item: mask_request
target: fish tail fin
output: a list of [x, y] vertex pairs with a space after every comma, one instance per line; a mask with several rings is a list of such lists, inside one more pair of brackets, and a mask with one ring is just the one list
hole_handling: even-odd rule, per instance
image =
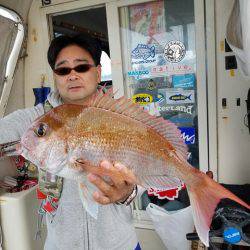
[[193, 94], [191, 94], [187, 97], [190, 101], [191, 99], [191, 95]]
[[96, 189], [94, 185], [92, 184], [91, 184], [87, 179], [85, 183], [84, 183], [80, 181], [78, 183], [80, 198], [82, 202], [83, 206], [88, 213], [95, 219], [97, 219], [98, 213], [98, 207], [99, 207], [97, 202], [95, 202], [92, 196], [93, 193]]
[[232, 200], [249, 209], [250, 209], [250, 206], [236, 196], [232, 193], [203, 173], [193, 168], [193, 174], [195, 175], [192, 182], [187, 186], [191, 205], [193, 213], [194, 223], [199, 237], [203, 243], [207, 246], [209, 246], [209, 233], [210, 227], [215, 210], [220, 200], [228, 198]]

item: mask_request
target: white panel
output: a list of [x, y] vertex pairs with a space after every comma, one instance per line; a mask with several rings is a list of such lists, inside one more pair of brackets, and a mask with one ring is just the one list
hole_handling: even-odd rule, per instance
[[[243, 123], [243, 119], [246, 112], [246, 104], [245, 102], [248, 90], [250, 86], [250, 81], [245, 80], [241, 75], [239, 69], [232, 72], [225, 70], [225, 55], [233, 55], [233, 52], [225, 53], [223, 44], [225, 37], [227, 23], [233, 4], [233, 0], [221, 0], [219, 1], [215, 1], [216, 21], [216, 34], [217, 64], [217, 68], [218, 112], [218, 168], [219, 182], [234, 184], [240, 184], [249, 183], [250, 177], [250, 166], [249, 164], [250, 160], [249, 156], [250, 150], [250, 136], [248, 130]], [[222, 98], [227, 98], [227, 107], [223, 109], [221, 104], [222, 102]], [[236, 106], [236, 98], [241, 98], [241, 106]]]
[[155, 231], [155, 230], [146, 229], [136, 228], [136, 232], [140, 245], [143, 250], [166, 250], [166, 248], [161, 240]]
[[[28, 55], [25, 59], [25, 106], [28, 107], [34, 106], [35, 98], [33, 92], [33, 88], [41, 87], [41, 79], [44, 74], [45, 78], [45, 86], [50, 86], [50, 83], [53, 87], [53, 80], [51, 77], [52, 73], [49, 71], [49, 67], [46, 56], [49, 42], [48, 37], [48, 30], [46, 16], [42, 19], [41, 12], [39, 6], [39, 1], [33, 1], [31, 7], [29, 14], [28, 36], [27, 43], [27, 55]], [[44, 27], [46, 27], [46, 31], [43, 30]]]
[[36, 198], [36, 187], [32, 187], [34, 188], [16, 193], [10, 193], [0, 194], [1, 223], [3, 236], [3, 248], [7, 250], [42, 250], [44, 245], [45, 233], [42, 240], [36, 240], [34, 239], [37, 228], [37, 221], [38, 215], [37, 213], [39, 206], [38, 200]]
[[111, 62], [112, 72], [113, 87], [115, 91], [118, 90], [117, 95], [116, 93], [116, 98], [120, 97], [126, 94], [124, 89], [123, 74], [122, 64], [121, 49], [120, 35], [118, 10], [115, 3], [107, 3], [106, 6], [107, 20], [108, 32], [110, 51]]

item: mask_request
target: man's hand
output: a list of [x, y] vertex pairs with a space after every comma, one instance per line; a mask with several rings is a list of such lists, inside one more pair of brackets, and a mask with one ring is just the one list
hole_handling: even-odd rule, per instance
[[136, 182], [136, 178], [132, 171], [127, 168], [123, 165], [119, 163], [115, 163], [114, 165], [108, 161], [102, 161], [98, 167], [92, 166], [84, 161], [78, 160], [78, 167], [81, 167], [84, 171], [89, 172], [88, 176], [88, 180], [96, 186], [100, 190], [93, 193], [93, 197], [95, 201], [99, 203], [104, 205], [113, 203], [117, 202], [121, 202], [125, 201], [132, 192]]

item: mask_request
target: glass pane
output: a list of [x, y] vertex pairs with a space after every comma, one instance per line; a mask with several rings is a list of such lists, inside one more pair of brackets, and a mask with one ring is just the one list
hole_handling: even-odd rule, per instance
[[[153, 115], [160, 116], [175, 123], [181, 131], [189, 150], [189, 162], [195, 167], [199, 168], [199, 162], [197, 118], [197, 107], [196, 102], [197, 98], [196, 77], [195, 25], [194, 16], [194, 0], [163, 0], [133, 5], [119, 8], [120, 28], [122, 46], [123, 68], [125, 83], [125, 88], [129, 97], [135, 102], [140, 104]], [[149, 196], [146, 192], [142, 197], [140, 206], [143, 210], [150, 201], [161, 206], [168, 206], [168, 200], [162, 198], [167, 196], [158, 195], [159, 199], [152, 194], [156, 191], [154, 189]], [[176, 202], [176, 210], [181, 205]]]
[[102, 72], [101, 77], [101, 81], [103, 82], [112, 81], [111, 66], [111, 60], [110, 58], [105, 51], [102, 51], [101, 58]]

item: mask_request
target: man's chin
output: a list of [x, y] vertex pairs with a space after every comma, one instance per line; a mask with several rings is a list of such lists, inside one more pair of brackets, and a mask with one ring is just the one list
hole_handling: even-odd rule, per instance
[[88, 98], [88, 96], [84, 95], [71, 95], [66, 98], [63, 98], [64, 102], [64, 103], [79, 104], [83, 104]]
[[81, 90], [77, 91], [68, 91], [67, 96], [62, 97], [64, 101], [64, 103], [81, 104], [82, 104], [89, 99], [92, 95], [96, 93], [96, 90], [92, 91], [86, 91], [85, 89], [84, 94], [81, 88]]

